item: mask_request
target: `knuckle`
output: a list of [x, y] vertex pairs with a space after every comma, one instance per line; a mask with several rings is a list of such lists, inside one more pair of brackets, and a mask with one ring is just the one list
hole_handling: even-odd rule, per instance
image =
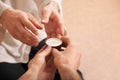
[[19, 19], [23, 19], [24, 17], [20, 12], [17, 18]]
[[26, 26], [27, 24], [28, 26], [28, 19], [27, 18], [23, 19], [23, 20]]

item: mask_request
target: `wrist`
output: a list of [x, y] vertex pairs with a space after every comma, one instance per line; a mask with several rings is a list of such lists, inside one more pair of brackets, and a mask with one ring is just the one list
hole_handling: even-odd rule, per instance
[[2, 13], [0, 17], [2, 17], [2, 16], [7, 14], [13, 10], [12, 8], [6, 8]]
[[64, 65], [63, 67], [62, 65], [62, 67], [58, 69], [62, 80], [83, 80], [83, 78], [82, 74], [78, 69], [76, 70], [72, 68], [69, 66]]
[[30, 68], [17, 80], [37, 80], [38, 71], [37, 73], [36, 70], [32, 68]]
[[72, 73], [76, 71], [69, 66], [65, 65], [63, 66], [62, 66], [59, 68], [58, 69], [59, 72], [62, 80], [69, 80], [72, 76], [71, 72]]
[[58, 67], [59, 72], [61, 73], [73, 70], [76, 71], [76, 70], [65, 64], [66, 65], [60, 65], [62, 66]]
[[6, 9], [5, 9], [2, 13], [0, 17], [0, 21], [1, 25], [3, 21], [4, 22], [5, 17], [12, 11], [14, 10], [12, 8], [8, 8]]
[[58, 3], [54, 2], [56, 1], [52, 1], [51, 0], [50, 5], [53, 9], [53, 10], [58, 12], [59, 13], [60, 13], [60, 9], [59, 8]]

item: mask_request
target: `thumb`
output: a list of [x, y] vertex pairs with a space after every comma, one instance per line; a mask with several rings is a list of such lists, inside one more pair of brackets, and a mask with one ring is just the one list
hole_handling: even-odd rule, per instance
[[38, 54], [41, 54], [39, 55], [45, 57], [50, 54], [51, 50], [51, 46], [46, 46], [44, 47], [43, 48], [43, 49], [39, 51], [38, 50]]
[[49, 22], [50, 14], [51, 16], [51, 11], [47, 9], [43, 9], [42, 14], [42, 18], [41, 22], [44, 24], [45, 24]]

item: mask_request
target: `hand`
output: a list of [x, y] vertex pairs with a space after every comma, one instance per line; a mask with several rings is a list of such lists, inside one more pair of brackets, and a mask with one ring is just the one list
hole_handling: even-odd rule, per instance
[[42, 13], [42, 23], [45, 24], [45, 29], [48, 36], [49, 37], [54, 37], [63, 36], [64, 34], [64, 30], [63, 19], [60, 15], [59, 13], [58, 6], [55, 2], [50, 2], [50, 4], [49, 4], [45, 7], [43, 8]]
[[80, 56], [81, 56], [79, 52], [76, 48], [71, 42], [68, 38], [64, 37], [63, 36], [62, 40], [64, 44], [64, 48], [65, 47], [67, 48], [63, 50], [65, 51], [58, 51], [57, 49], [53, 49], [52, 52], [52, 54], [54, 58], [54, 63], [60, 74], [62, 80], [82, 80], [80, 76], [78, 75], [77, 70], [80, 64]]
[[39, 38], [37, 37], [38, 33], [38, 29], [42, 29], [42, 25], [41, 27], [40, 25], [36, 19], [30, 14], [28, 14], [22, 11], [18, 10], [10, 9], [6, 9], [3, 13], [0, 18], [0, 22], [3, 26], [4, 27], [5, 27], [12, 36], [17, 39], [24, 43], [25, 43], [31, 46], [37, 46], [39, 42]]
[[45, 68], [44, 66], [44, 69], [39, 71], [39, 75], [38, 80], [54, 80], [56, 69], [55, 65], [54, 64], [53, 58], [50, 54], [49, 56], [47, 56]]
[[40, 51], [38, 51], [34, 58], [28, 63], [28, 69], [25, 74], [24, 74], [18, 79], [21, 80], [53, 80], [56, 69], [54, 64], [53, 63], [53, 59], [54, 58], [50, 57], [51, 47], [49, 46], [46, 47], [45, 45]]
[[52, 52], [53, 57], [54, 55], [54, 63], [58, 69], [59, 69], [64, 66], [66, 66], [70, 67], [75, 70], [77, 70], [80, 64], [80, 58], [81, 56], [79, 50], [77, 50], [77, 47], [73, 45], [69, 39], [65, 37], [62, 37], [62, 42], [63, 40], [64, 46], [67, 48], [63, 51], [58, 51], [57, 49], [53, 49]]
[[[29, 69], [33, 68], [34, 71], [33, 72], [37, 73], [37, 71], [39, 71], [37, 75], [37, 79], [36, 80], [53, 80], [56, 69], [54, 63], [53, 63], [53, 57], [51, 57], [50, 52], [51, 52], [51, 47], [49, 46], [46, 47], [45, 45], [35, 56], [35, 57], [29, 62], [29, 64], [28, 64], [28, 71]], [[35, 72], [36, 69], [36, 72]]]

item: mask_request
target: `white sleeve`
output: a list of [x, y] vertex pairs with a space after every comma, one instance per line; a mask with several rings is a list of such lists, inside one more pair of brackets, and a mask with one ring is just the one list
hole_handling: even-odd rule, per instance
[[1, 15], [5, 9], [9, 8], [11, 6], [9, 6], [6, 4], [5, 4], [0, 0], [0, 17]]
[[37, 5], [40, 12], [41, 12], [42, 8], [49, 4], [51, 1], [55, 1], [58, 5], [61, 16], [62, 14], [62, 0], [34, 0]]
[[63, 16], [62, 9], [62, 0], [50, 0], [55, 2], [59, 5], [58, 6], [61, 16]]

